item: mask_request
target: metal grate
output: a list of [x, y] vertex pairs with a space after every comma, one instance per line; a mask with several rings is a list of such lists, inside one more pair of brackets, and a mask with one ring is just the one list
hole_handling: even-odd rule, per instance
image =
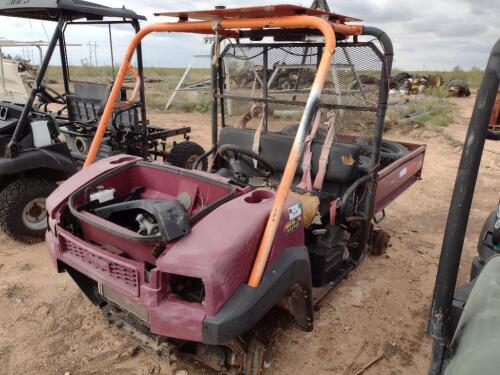
[[[227, 117], [226, 124], [231, 125], [246, 112], [252, 103], [260, 103], [267, 114], [267, 124], [269, 132], [278, 131], [284, 126], [299, 122], [314, 80], [323, 49], [323, 43], [280, 43], [276, 44], [229, 44], [221, 55], [225, 85], [222, 94]], [[368, 139], [373, 139], [380, 87], [385, 76], [382, 54], [372, 42], [351, 43], [343, 42], [337, 45], [333, 63], [321, 97], [321, 107], [325, 120], [327, 112], [336, 111], [336, 126], [337, 141], [350, 143], [356, 141], [352, 136]], [[256, 127], [258, 121], [253, 120], [248, 127]]]
[[137, 269], [116, 263], [111, 260], [93, 253], [90, 251], [84, 248], [67, 238], [60, 236], [61, 242], [61, 252], [65, 255], [86, 263], [92, 266], [97, 272], [105, 274], [112, 278], [117, 284], [122, 285], [126, 287], [137, 288], [139, 284]]

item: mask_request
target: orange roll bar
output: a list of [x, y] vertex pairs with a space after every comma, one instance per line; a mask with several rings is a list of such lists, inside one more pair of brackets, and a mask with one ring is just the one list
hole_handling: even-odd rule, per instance
[[130, 62], [139, 43], [144, 37], [153, 32], [182, 32], [212, 34], [217, 32], [221, 35], [234, 35], [229, 30], [269, 28], [317, 28], [325, 37], [325, 46], [321, 61], [289, 156], [264, 232], [251, 273], [248, 285], [252, 287], [258, 287], [262, 278], [283, 210], [303, 149], [307, 128], [319, 104], [320, 97], [331, 66], [336, 43], [335, 31], [347, 35], [361, 35], [363, 26], [352, 26], [334, 23], [330, 23], [322, 18], [303, 15], [270, 18], [236, 19], [212, 21], [165, 23], [152, 24], [139, 31], [130, 42], [103, 113], [84, 166], [88, 166], [94, 162], [99, 149], [108, 124], [110, 120], [124, 80], [130, 68]]

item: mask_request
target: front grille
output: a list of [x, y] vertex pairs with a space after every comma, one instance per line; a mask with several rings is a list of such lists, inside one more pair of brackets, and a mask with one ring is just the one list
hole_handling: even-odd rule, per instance
[[139, 284], [138, 272], [136, 268], [120, 262], [114, 261], [111, 256], [109, 257], [99, 255], [95, 250], [81, 246], [70, 238], [60, 235], [61, 252], [63, 256], [83, 265], [87, 269], [91, 266], [90, 272], [96, 273], [104, 279], [115, 286], [122, 288], [129, 291], [133, 291], [133, 294], [137, 295]]

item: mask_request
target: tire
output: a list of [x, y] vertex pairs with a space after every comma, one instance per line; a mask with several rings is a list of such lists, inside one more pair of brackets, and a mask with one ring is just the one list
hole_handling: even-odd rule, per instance
[[[298, 130], [299, 124], [291, 124], [286, 126], [277, 132], [277, 134], [282, 135], [295, 137], [296, 134]], [[315, 141], [323, 142], [325, 140], [328, 130], [324, 127], [318, 127], [317, 133], [316, 134]]]
[[[199, 157], [205, 153], [205, 151], [198, 143], [187, 141], [175, 144], [171, 151], [167, 157], [166, 162], [175, 166], [186, 169], [192, 169], [195, 163]], [[202, 170], [205, 171], [208, 169], [208, 160], [206, 157], [202, 162]]]
[[[408, 154], [409, 152], [408, 148], [401, 144], [397, 142], [385, 140], [382, 140], [381, 145], [381, 155], [382, 159], [386, 159], [392, 161], [399, 159], [404, 156]], [[365, 156], [369, 154], [369, 145], [367, 141], [360, 138], [356, 143], [363, 148], [361, 154]]]
[[383, 140], [381, 146], [381, 153], [385, 155], [391, 155], [395, 157], [398, 159], [403, 156], [409, 153], [409, 152], [408, 148], [398, 142], [390, 141]]
[[13, 239], [25, 243], [33, 243], [42, 241], [45, 234], [46, 226], [45, 199], [57, 188], [57, 184], [53, 181], [38, 177], [19, 177], [11, 181], [0, 193], [0, 229]]

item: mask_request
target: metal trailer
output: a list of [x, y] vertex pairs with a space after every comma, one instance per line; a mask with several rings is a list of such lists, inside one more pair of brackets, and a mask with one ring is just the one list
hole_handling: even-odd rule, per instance
[[[75, 82], [72, 89], [65, 37], [66, 30], [73, 25], [107, 25], [112, 49], [111, 26], [116, 25], [130, 25], [136, 34], [140, 31], [140, 21], [146, 18], [126, 8], [112, 8], [80, 0], [62, 0], [58, 1], [36, 0], [26, 2], [2, 0], [0, 4], [0, 15], [5, 16], [56, 22], [56, 26], [26, 103], [0, 102], [0, 228], [13, 238], [25, 242], [41, 241], [46, 227], [45, 199], [57, 186], [57, 182], [64, 180], [76, 172], [85, 159], [96, 130], [104, 105], [107, 101], [112, 85], [82, 82]], [[131, 97], [127, 98], [127, 89], [123, 88], [114, 106], [112, 117], [105, 132], [105, 140], [99, 150], [99, 157], [105, 157], [120, 153], [127, 153], [145, 158], [160, 158], [182, 167], [190, 167], [204, 151], [198, 144], [189, 141], [190, 127], [168, 129], [150, 125], [147, 119], [144, 88], [142, 50], [139, 44], [136, 52], [137, 68], [129, 72], [137, 79]], [[59, 93], [45, 84], [44, 80], [50, 61], [57, 48], [59, 48], [64, 86], [64, 93]], [[166, 139], [181, 135], [185, 142], [175, 143], [170, 152], [166, 147]], [[53, 106], [58, 106], [58, 110], [49, 110]]]

